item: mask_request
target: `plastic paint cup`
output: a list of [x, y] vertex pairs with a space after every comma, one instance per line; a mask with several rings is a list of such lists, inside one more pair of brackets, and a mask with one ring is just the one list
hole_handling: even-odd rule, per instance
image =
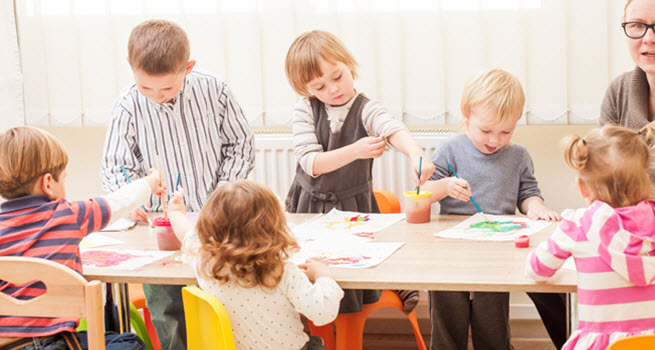
[[181, 249], [181, 243], [176, 236], [174, 232], [169, 219], [164, 217], [158, 217], [153, 221], [154, 227], [154, 231], [157, 241], [158, 249], [164, 251], [175, 251]]
[[425, 223], [430, 222], [431, 206], [432, 202], [431, 200], [432, 192], [428, 191], [421, 191], [417, 195], [416, 191], [410, 191], [403, 193], [405, 200], [405, 212], [407, 223]]

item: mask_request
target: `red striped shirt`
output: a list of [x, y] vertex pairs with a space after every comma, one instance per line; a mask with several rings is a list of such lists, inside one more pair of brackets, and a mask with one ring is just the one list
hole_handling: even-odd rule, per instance
[[[78, 246], [83, 237], [92, 232], [98, 231], [106, 226], [110, 219], [110, 210], [105, 199], [100, 197], [83, 201], [69, 202], [64, 199], [52, 200], [42, 195], [30, 195], [6, 201], [0, 205], [0, 256], [19, 256], [43, 258], [63, 264], [82, 274], [81, 260]], [[0, 316], [0, 337], [25, 337], [44, 336], [66, 331], [76, 331], [77, 319]], [[23, 286], [17, 286], [0, 280], [0, 291], [21, 300], [29, 299], [44, 293], [45, 287], [41, 281], [35, 281]]]

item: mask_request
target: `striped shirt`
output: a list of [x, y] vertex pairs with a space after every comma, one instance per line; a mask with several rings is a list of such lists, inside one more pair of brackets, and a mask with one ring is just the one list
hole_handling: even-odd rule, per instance
[[[313, 168], [314, 160], [317, 154], [324, 151], [323, 146], [319, 143], [315, 133], [315, 118], [311, 107], [309, 98], [304, 98], [296, 104], [294, 109], [292, 126], [293, 132], [294, 152], [298, 163], [305, 172], [313, 177]], [[387, 138], [399, 130], [407, 130], [406, 126], [400, 121], [393, 118], [379, 102], [371, 99], [364, 107], [362, 113], [361, 118], [366, 131], [369, 136], [382, 137]], [[349, 111], [357, 96], [356, 94], [346, 105], [336, 107], [325, 105], [332, 133], [338, 133]]]
[[[18, 256], [43, 258], [60, 263], [82, 274], [82, 267], [78, 244], [86, 234], [103, 229], [110, 221], [110, 210], [107, 201], [101, 197], [83, 201], [69, 202], [62, 198], [54, 201], [43, 195], [31, 195], [3, 202], [0, 206], [0, 256]], [[0, 337], [25, 337], [44, 336], [66, 331], [75, 332], [77, 320], [65, 318], [46, 318], [11, 316], [0, 316]], [[44, 293], [45, 286], [41, 281], [33, 282], [22, 288], [0, 280], [0, 293], [8, 294], [19, 300], [30, 299]]]
[[655, 327], [655, 201], [643, 201], [634, 206], [615, 209], [603, 202], [597, 200], [588, 209], [568, 210], [562, 214], [563, 219], [558, 228], [548, 240], [540, 244], [528, 258], [527, 273], [537, 281], [545, 281], [559, 269], [567, 258], [573, 256], [578, 274], [578, 329], [573, 332], [563, 349], [604, 349], [612, 342], [623, 337], [641, 334], [654, 334]]
[[[113, 115], [104, 145], [101, 176], [104, 191], [112, 192], [125, 185], [127, 181], [121, 169], [123, 164], [129, 177], [135, 179], [147, 175], [150, 168], [157, 168], [157, 155], [160, 156], [164, 185], [170, 190], [175, 190], [178, 174], [181, 174], [181, 186], [185, 189], [186, 203], [190, 211], [199, 211], [211, 192], [221, 183], [238, 179], [245, 179], [254, 166], [254, 138], [249, 125], [240, 107], [225, 83], [212, 76], [193, 71], [186, 77], [182, 88], [172, 103], [158, 104], [141, 95], [134, 84], [122, 92], [113, 110]], [[160, 197], [151, 196], [150, 204], [153, 211], [162, 211]]]

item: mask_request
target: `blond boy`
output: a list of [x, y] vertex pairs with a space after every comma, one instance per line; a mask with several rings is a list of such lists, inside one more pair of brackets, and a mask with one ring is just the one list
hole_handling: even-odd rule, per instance
[[[0, 256], [9, 255], [14, 256], [37, 257], [58, 262], [82, 274], [82, 268], [78, 244], [87, 234], [97, 231], [146, 201], [151, 193], [158, 193], [162, 190], [158, 185], [160, 176], [157, 171], [107, 196], [81, 201], [70, 202], [65, 199], [66, 191], [65, 181], [68, 156], [58, 140], [45, 131], [31, 127], [15, 127], [0, 135], [0, 195], [7, 200], [0, 205]], [[47, 347], [67, 340], [80, 342], [86, 348], [86, 337], [74, 333], [77, 326], [77, 320], [58, 318], [28, 317], [0, 317], [0, 337], [16, 337], [12, 349], [41, 345]], [[133, 334], [107, 334], [107, 349], [144, 349], [145, 345]], [[19, 299], [32, 297], [46, 287], [40, 282], [34, 282], [26, 286], [18, 287], [0, 280], [0, 291]]]
[[[431, 158], [436, 168], [431, 178], [422, 188], [433, 192], [433, 201], [440, 201], [441, 214], [454, 214], [471, 215], [477, 213], [476, 206], [469, 200], [472, 195], [485, 214], [514, 215], [517, 207], [531, 219], [558, 220], [559, 215], [545, 206], [534, 173], [534, 167], [531, 158], [525, 147], [509, 143], [517, 123], [522, 114], [525, 99], [521, 83], [508, 72], [496, 68], [476, 74], [464, 87], [461, 104], [466, 133], [451, 138], [442, 143]], [[509, 293], [435, 292], [431, 292], [432, 348], [460, 349], [465, 350], [467, 346], [469, 325], [472, 333], [473, 346], [477, 349], [511, 349], [509, 326]], [[547, 327], [560, 328], [559, 320], [566, 320], [563, 307], [559, 318], [560, 296], [531, 294], [537, 305], [547, 311], [554, 311], [556, 320], [546, 322]], [[556, 299], [557, 306], [549, 301], [544, 305], [541, 301], [542, 296]]]
[[[157, 158], [161, 158], [162, 176], [168, 189], [175, 189], [179, 173], [181, 187], [185, 188], [187, 208], [196, 212], [200, 210], [211, 192], [222, 182], [246, 178], [254, 163], [254, 142], [252, 132], [238, 103], [225, 83], [210, 75], [194, 71], [195, 61], [190, 59], [190, 47], [186, 32], [175, 23], [162, 20], [150, 20], [142, 23], [133, 29], [128, 42], [128, 60], [134, 75], [134, 83], [122, 92], [113, 110], [113, 116], [107, 133], [102, 164], [102, 187], [109, 193], [128, 184], [120, 166], [125, 167], [128, 177], [135, 179], [146, 175], [146, 169], [157, 166]], [[181, 292], [181, 286], [162, 286], [144, 285], [149, 309], [163, 349], [186, 349], [186, 337]], [[129, 214], [135, 220], [148, 221], [148, 213], [139, 208]], [[154, 196], [149, 199], [152, 210], [162, 211], [162, 204], [159, 198]]]

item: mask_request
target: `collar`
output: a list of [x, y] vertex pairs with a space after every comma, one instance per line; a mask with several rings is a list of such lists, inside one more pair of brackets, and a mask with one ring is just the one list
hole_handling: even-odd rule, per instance
[[26, 196], [20, 197], [8, 200], [0, 204], [0, 213], [5, 213], [37, 207], [41, 206], [53, 201], [48, 197], [44, 195], [30, 195]]

